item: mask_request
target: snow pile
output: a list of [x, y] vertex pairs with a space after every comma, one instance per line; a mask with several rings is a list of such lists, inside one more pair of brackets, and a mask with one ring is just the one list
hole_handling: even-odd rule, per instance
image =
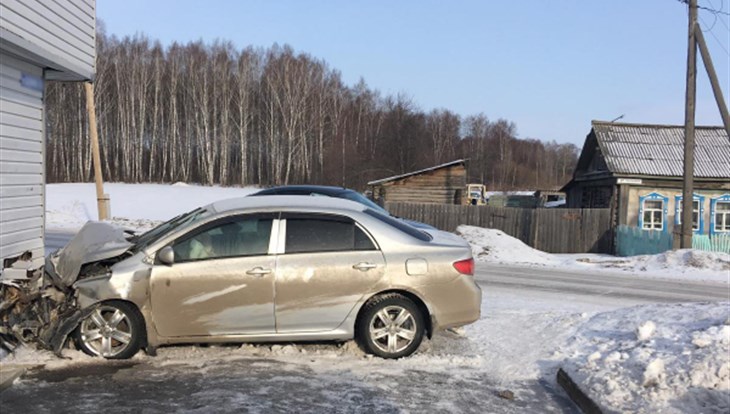
[[548, 265], [559, 265], [562, 261], [553, 255], [532, 248], [528, 246], [521, 241], [499, 230], [493, 229], [488, 229], [474, 226], [462, 225], [457, 228], [456, 233], [467, 241], [472, 247], [472, 253], [476, 260], [488, 261], [494, 263], [514, 263]]
[[457, 228], [456, 233], [471, 244], [475, 260], [499, 264], [516, 264], [530, 266], [541, 266], [558, 267], [563, 271], [592, 272], [612, 272], [621, 271], [654, 278], [695, 280], [730, 283], [730, 254], [717, 252], [709, 252], [687, 249], [667, 252], [659, 254], [628, 257], [620, 257], [598, 254], [552, 254], [533, 249], [517, 239], [499, 230], [463, 225]]
[[606, 409], [626, 412], [665, 412], [669, 413], [706, 412], [730, 412], [730, 302], [715, 303], [647, 305], [598, 314], [583, 325], [560, 353], [566, 356], [563, 367], [590, 397]]
[[657, 270], [690, 271], [693, 269], [700, 269], [721, 272], [725, 272], [730, 276], [730, 254], [718, 252], [709, 252], [687, 249], [682, 250], [668, 251], [660, 254], [639, 256], [633, 257], [631, 262], [628, 263], [628, 267], [634, 270], [642, 271]]
[[82, 364], [89, 364], [98, 363], [99, 359], [91, 357], [81, 351], [74, 349], [64, 349], [63, 354], [63, 358], [58, 358], [55, 354], [50, 351], [38, 349], [33, 345], [22, 345], [2, 359], [2, 365], [13, 366], [33, 367], [42, 366], [50, 369], [64, 367], [71, 365]]
[[[177, 182], [173, 184], [141, 184], [105, 183], [104, 190], [110, 196], [112, 221], [127, 227], [143, 229], [151, 227], [157, 222], [167, 220], [175, 216], [219, 200], [246, 196], [259, 190], [255, 187], [233, 187], [201, 186]], [[79, 229], [87, 220], [97, 220], [96, 194], [94, 183], [67, 183], [46, 185], [46, 223], [49, 228]]]

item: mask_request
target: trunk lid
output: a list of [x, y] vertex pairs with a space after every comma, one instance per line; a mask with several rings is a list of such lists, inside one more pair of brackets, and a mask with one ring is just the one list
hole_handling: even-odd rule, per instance
[[429, 234], [432, 238], [431, 243], [445, 246], [462, 247], [466, 248], [471, 249], [470, 245], [462, 238], [452, 233], [451, 233], [436, 229], [418, 229], [423, 232]]

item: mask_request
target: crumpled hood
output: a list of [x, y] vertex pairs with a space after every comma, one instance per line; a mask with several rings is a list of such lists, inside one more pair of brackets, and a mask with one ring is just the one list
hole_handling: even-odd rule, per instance
[[120, 228], [108, 223], [102, 222], [88, 221], [63, 249], [61, 249], [58, 256], [52, 259], [55, 263], [55, 271], [65, 286], [71, 286], [77, 279], [82, 265], [93, 262], [118, 256], [130, 249], [134, 245], [125, 238], [124, 231]]

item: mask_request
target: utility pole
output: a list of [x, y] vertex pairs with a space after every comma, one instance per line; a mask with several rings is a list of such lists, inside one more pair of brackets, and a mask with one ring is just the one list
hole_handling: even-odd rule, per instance
[[110, 207], [108, 194], [104, 194], [103, 187], [103, 182], [101, 165], [95, 109], [93, 84], [88, 81], [85, 85], [87, 109], [89, 121], [89, 131], [92, 150], [92, 156], [94, 171], [97, 197], [98, 219], [101, 221], [109, 218]]
[[730, 117], [717, 76], [714, 66], [701, 29], [699, 25], [695, 25], [695, 33], [702, 59], [712, 86], [714, 96], [723, 121], [724, 127], [729, 137], [730, 135]]
[[684, 249], [692, 247], [693, 221], [693, 180], [695, 136], [695, 113], [696, 91], [696, 58], [697, 52], [696, 31], [698, 13], [697, 0], [689, 0], [688, 45], [686, 85], [685, 118], [684, 165], [684, 174], [681, 225], [681, 238], [680, 247]]

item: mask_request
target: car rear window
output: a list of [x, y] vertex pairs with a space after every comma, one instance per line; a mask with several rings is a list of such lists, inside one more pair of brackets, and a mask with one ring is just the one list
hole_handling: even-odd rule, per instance
[[286, 244], [285, 249], [287, 253], [327, 252], [338, 251], [367, 250], [376, 250], [375, 246], [368, 236], [352, 221], [326, 218], [286, 218]]
[[419, 230], [401, 220], [389, 215], [386, 215], [372, 209], [367, 209], [363, 212], [393, 227], [410, 236], [422, 241], [428, 241], [432, 240], [432, 236], [425, 232]]

